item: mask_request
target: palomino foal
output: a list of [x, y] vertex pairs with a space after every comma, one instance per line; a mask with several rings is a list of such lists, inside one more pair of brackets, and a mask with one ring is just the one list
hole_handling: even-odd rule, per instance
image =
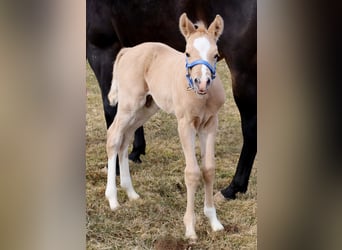
[[[161, 43], [144, 43], [131, 48], [122, 49], [118, 55], [114, 66], [112, 86], [108, 96], [111, 105], [118, 103], [118, 110], [113, 124], [109, 127], [107, 137], [108, 171], [107, 185], [105, 194], [110, 203], [110, 207], [113, 211], [119, 207], [115, 178], [116, 174], [116, 156], [119, 155], [120, 171], [120, 186], [125, 189], [130, 200], [139, 198], [132, 185], [129, 169], [128, 156], [128, 145], [136, 129], [144, 124], [160, 108], [166, 112], [175, 114], [178, 122], [178, 132], [186, 160], [185, 175], [185, 182], [187, 189], [187, 205], [184, 220], [187, 238], [196, 239], [194, 205], [195, 192], [203, 176], [205, 187], [204, 213], [209, 218], [211, 226], [214, 231], [222, 230], [223, 226], [217, 218], [213, 200], [213, 185], [215, 172], [214, 151], [215, 138], [218, 124], [217, 112], [225, 100], [225, 93], [221, 82], [216, 73], [216, 64], [218, 57], [218, 52], [216, 43], [223, 30], [223, 20], [218, 14], [207, 30], [202, 23], [195, 27], [184, 12], [179, 21], [179, 27], [187, 42], [185, 55]], [[202, 161], [202, 174], [195, 155], [195, 141], [196, 133], [198, 133], [200, 141]]]

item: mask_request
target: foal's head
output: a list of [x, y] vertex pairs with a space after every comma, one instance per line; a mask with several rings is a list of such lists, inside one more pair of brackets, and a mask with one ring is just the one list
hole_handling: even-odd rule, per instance
[[186, 40], [186, 58], [187, 76], [189, 87], [193, 89], [198, 94], [205, 95], [215, 76], [216, 72], [216, 63], [219, 57], [216, 43], [223, 31], [224, 22], [221, 16], [217, 15], [213, 22], [210, 24], [208, 29], [201, 23], [195, 26], [187, 17], [188, 16], [184, 13], [180, 16], [179, 25], [181, 32]]

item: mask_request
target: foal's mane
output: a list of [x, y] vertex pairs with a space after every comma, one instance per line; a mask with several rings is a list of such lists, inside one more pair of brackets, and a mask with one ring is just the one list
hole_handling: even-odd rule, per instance
[[199, 21], [194, 24], [194, 25], [196, 29], [197, 32], [206, 33], [207, 33], [207, 28], [203, 22], [201, 21]]

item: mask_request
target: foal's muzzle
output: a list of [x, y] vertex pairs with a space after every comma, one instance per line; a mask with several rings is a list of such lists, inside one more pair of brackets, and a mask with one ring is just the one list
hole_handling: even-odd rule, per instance
[[[186, 68], [187, 72], [186, 77], [188, 81], [188, 89], [192, 89], [193, 90], [197, 93], [201, 95], [205, 95], [207, 92], [207, 90], [213, 80], [215, 79], [216, 75], [216, 62], [214, 66], [214, 67], [208, 62], [204, 60], [196, 60], [191, 63], [189, 63], [187, 57], [186, 60]], [[204, 81], [200, 81], [202, 80], [198, 78], [192, 79], [192, 78], [189, 71], [195, 66], [200, 64], [204, 65], [210, 70], [211, 74], [211, 78], [208, 78]]]
[[202, 82], [199, 78], [195, 78], [194, 80], [194, 84], [193, 88], [195, 92], [201, 95], [205, 95], [207, 92], [207, 90], [211, 84], [212, 80], [211, 78], [207, 77], [207, 79], [203, 81], [202, 79]]

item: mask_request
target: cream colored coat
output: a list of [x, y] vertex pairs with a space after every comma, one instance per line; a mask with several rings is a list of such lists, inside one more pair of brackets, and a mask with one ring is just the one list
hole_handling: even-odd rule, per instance
[[[129, 171], [128, 156], [128, 145], [136, 129], [144, 124], [159, 108], [169, 113], [175, 114], [178, 122], [178, 131], [186, 161], [185, 174], [185, 182], [187, 189], [187, 206], [184, 218], [184, 222], [186, 229], [186, 237], [193, 239], [197, 238], [195, 231], [194, 196], [201, 179], [203, 176], [205, 187], [204, 212], [209, 219], [213, 231], [223, 230], [222, 224], [218, 221], [213, 201], [213, 186], [215, 171], [214, 151], [215, 139], [218, 123], [217, 113], [225, 100], [225, 92], [218, 75], [213, 81], [211, 73], [205, 65], [196, 65], [191, 70], [191, 78], [196, 79], [194, 91], [188, 89], [188, 83], [186, 79], [185, 55], [161, 43], [144, 43], [134, 47], [121, 50], [117, 57], [114, 67], [112, 87], [108, 96], [111, 105], [118, 103], [118, 111], [113, 123], [108, 130], [107, 143], [108, 167], [108, 175], [106, 191], [106, 196], [109, 201], [111, 209], [115, 211], [119, 206], [115, 181], [116, 157], [119, 156], [121, 185], [126, 191], [128, 196], [131, 200], [139, 198], [133, 187]], [[180, 29], [187, 41], [186, 53], [189, 61], [204, 59], [212, 65], [217, 61], [217, 49], [216, 42], [223, 29], [223, 21], [221, 17], [217, 16], [207, 31], [203, 25], [196, 29], [184, 13], [180, 18]], [[202, 171], [198, 165], [195, 153], [195, 143], [196, 133], [199, 137], [201, 146]]]

